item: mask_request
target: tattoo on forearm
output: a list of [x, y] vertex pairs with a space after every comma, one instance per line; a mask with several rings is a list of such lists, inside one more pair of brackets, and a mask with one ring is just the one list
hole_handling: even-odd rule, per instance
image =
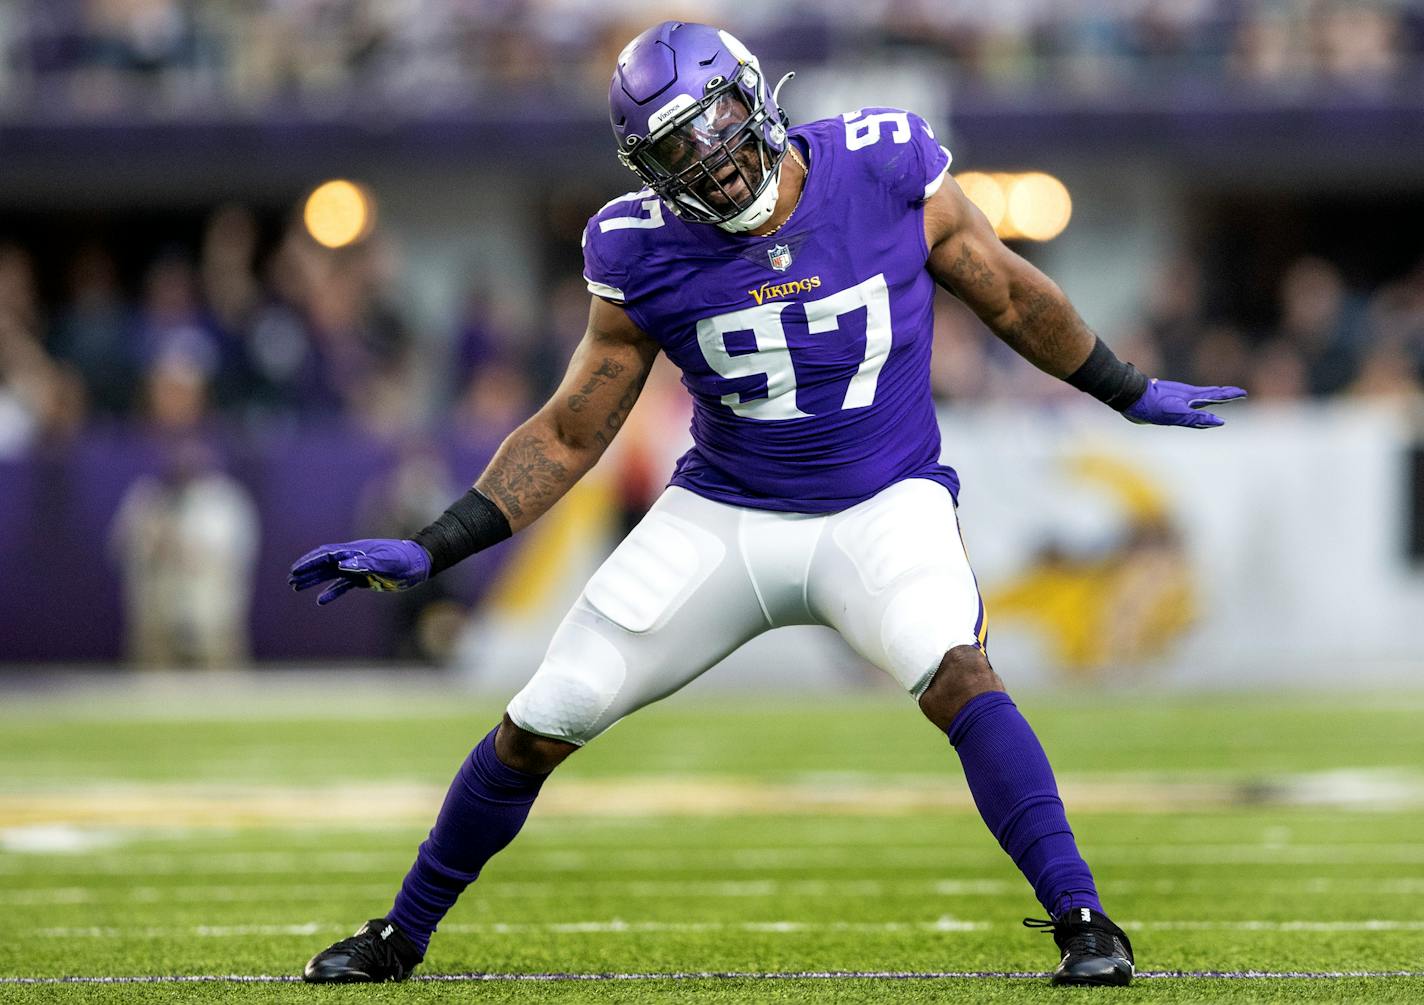
[[606, 447], [623, 423], [636, 402], [647, 379], [648, 374], [644, 373], [627, 389], [615, 407], [605, 418], [604, 425], [607, 432], [606, 436], [600, 432], [595, 432], [595, 437], [602, 446]]
[[1053, 310], [1052, 300], [1043, 289], [1033, 289], [1028, 291], [1015, 303], [1016, 311], [1016, 318], [1014, 322], [1004, 326], [1004, 333], [1017, 339], [1032, 343], [1039, 343], [1052, 331], [1044, 331], [1043, 321]]
[[589, 396], [598, 388], [611, 379], [616, 377], [624, 371], [626, 367], [614, 359], [605, 356], [598, 368], [580, 388], [578, 392], [568, 398], [567, 404], [571, 412], [579, 412], [587, 405]]
[[496, 498], [504, 507], [509, 517], [515, 519], [523, 516], [527, 507], [538, 511], [561, 495], [568, 488], [568, 474], [565, 466], [547, 455], [545, 443], [533, 435], [524, 435], [508, 442], [491, 464], [480, 483], [480, 488]]
[[1067, 375], [1082, 361], [1085, 343], [1090, 347], [1094, 335], [1056, 287], [1039, 285], [1026, 288], [1014, 298], [1014, 320], [996, 328], [996, 333], [1010, 346], [1041, 369], [1060, 377]]

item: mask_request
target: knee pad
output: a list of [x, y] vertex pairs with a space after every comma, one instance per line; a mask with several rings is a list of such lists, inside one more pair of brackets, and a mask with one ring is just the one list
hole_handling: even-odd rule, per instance
[[507, 712], [516, 725], [532, 733], [582, 746], [609, 725], [602, 720], [624, 685], [626, 678], [626, 663], [622, 654], [612, 642], [588, 626], [573, 621], [562, 624], [555, 634], [543, 663], [530, 681], [509, 704]]

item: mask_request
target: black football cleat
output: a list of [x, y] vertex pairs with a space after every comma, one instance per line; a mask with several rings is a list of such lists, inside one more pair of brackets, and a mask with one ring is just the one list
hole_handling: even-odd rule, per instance
[[352, 936], [338, 942], [311, 959], [303, 970], [303, 981], [310, 983], [368, 983], [406, 980], [424, 956], [395, 925], [384, 918], [370, 920]]
[[1023, 919], [1025, 927], [1050, 929], [1063, 958], [1052, 975], [1050, 983], [1056, 986], [1127, 986], [1135, 973], [1133, 950], [1127, 935], [1102, 913], [1088, 908], [1073, 908], [1051, 920]]

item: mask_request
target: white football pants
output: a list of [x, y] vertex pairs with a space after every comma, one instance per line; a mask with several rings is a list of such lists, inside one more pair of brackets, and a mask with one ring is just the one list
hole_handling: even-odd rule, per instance
[[633, 711], [677, 691], [747, 641], [773, 627], [812, 624], [833, 627], [866, 659], [887, 672], [915, 697], [924, 691], [947, 651], [960, 645], [985, 645], [984, 608], [961, 540], [953, 498], [944, 486], [926, 479], [908, 479], [849, 509], [831, 514], [793, 514], [737, 507], [712, 501], [675, 486], [666, 490], [646, 516], [595, 573], [554, 636], [541, 667], [507, 707], [510, 718], [526, 731], [582, 745]]

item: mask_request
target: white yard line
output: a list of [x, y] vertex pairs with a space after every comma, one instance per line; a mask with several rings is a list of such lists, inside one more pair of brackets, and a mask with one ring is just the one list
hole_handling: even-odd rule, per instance
[[[529, 973], [416, 974], [411, 981], [440, 983], [551, 982], [813, 980], [820, 981], [855, 980], [979, 980], [1042, 979], [1050, 976], [1045, 972], [1017, 971], [708, 971], [675, 971], [671, 972]], [[1424, 971], [1208, 971], [1196, 971], [1138, 971], [1136, 978], [1148, 980], [1308, 980], [1329, 981], [1366, 978], [1424, 978]], [[300, 982], [297, 975], [136, 975], [128, 976], [0, 977], [0, 985], [222, 983], [243, 984]]]
[[[441, 926], [442, 933], [474, 935], [574, 934], [634, 934], [743, 932], [763, 934], [788, 934], [846, 932], [865, 934], [908, 932], [964, 932], [985, 930], [992, 926], [987, 922], [972, 922], [945, 916], [930, 922], [884, 922], [880, 923], [776, 921], [716, 922], [675, 922], [610, 920], [534, 923], [448, 923]], [[304, 936], [347, 931], [349, 925], [314, 922], [295, 924], [267, 925], [110, 927], [105, 926], [44, 927], [30, 930], [30, 934], [44, 938], [221, 938], [281, 935]]]
[[[566, 934], [637, 934], [739, 932], [766, 934], [842, 933], [883, 934], [918, 932], [955, 933], [986, 931], [996, 926], [990, 922], [965, 920], [946, 915], [932, 921], [898, 922], [813, 922], [787, 920], [727, 922], [674, 922], [615, 919], [566, 922], [495, 923], [452, 923], [441, 926], [445, 934], [485, 935]], [[104, 926], [41, 927], [29, 930], [29, 934], [43, 938], [244, 938], [256, 936], [305, 936], [344, 932], [350, 926], [333, 923], [312, 921], [293, 924], [118, 927]], [[1188, 931], [1250, 931], [1310, 933], [1424, 931], [1424, 920], [1366, 919], [1343, 921], [1323, 921], [1299, 919], [1206, 921], [1188, 919], [1123, 922], [1127, 930]]]
[[[999, 855], [988, 840], [971, 848], [915, 845], [901, 846], [873, 842], [813, 847], [708, 848], [644, 847], [521, 850], [517, 855], [517, 870], [543, 872], [644, 872], [673, 869], [716, 870], [723, 873], [770, 870], [907, 871], [973, 864]], [[43, 860], [47, 871], [60, 862], [65, 875], [141, 876], [158, 875], [308, 874], [314, 870], [359, 874], [406, 869], [413, 855], [409, 849], [374, 852], [220, 852], [176, 846], [165, 852], [130, 852], [64, 853], [51, 856], [11, 855], [0, 857], [0, 875], [36, 874], [36, 863]], [[1091, 859], [1116, 865], [1259, 865], [1322, 866], [1363, 865], [1424, 865], [1424, 843], [1385, 843], [1353, 842], [1336, 844], [1301, 844], [1245, 843], [1137, 845], [1088, 844], [1085, 849]]]
[[[580, 896], [658, 899], [680, 897], [729, 899], [915, 896], [995, 896], [1027, 891], [1019, 880], [963, 880], [951, 879], [893, 882], [870, 880], [764, 880], [736, 881], [598, 881], [579, 884]], [[390, 883], [353, 884], [339, 880], [330, 883], [154, 886], [102, 888], [75, 886], [47, 886], [0, 892], [0, 906], [35, 906], [123, 903], [272, 903], [304, 901], [338, 895], [344, 898], [382, 898], [394, 892]], [[1291, 881], [1232, 882], [1233, 891], [1280, 895], [1314, 896], [1334, 892], [1381, 896], [1417, 897], [1424, 892], [1424, 878], [1374, 881], [1320, 877], [1304, 877]], [[478, 887], [480, 900], [525, 900], [568, 896], [567, 881], [490, 881]], [[1116, 880], [1111, 887], [1119, 895], [1148, 892], [1158, 894], [1210, 893], [1219, 890], [1218, 882], [1143, 881]]]

